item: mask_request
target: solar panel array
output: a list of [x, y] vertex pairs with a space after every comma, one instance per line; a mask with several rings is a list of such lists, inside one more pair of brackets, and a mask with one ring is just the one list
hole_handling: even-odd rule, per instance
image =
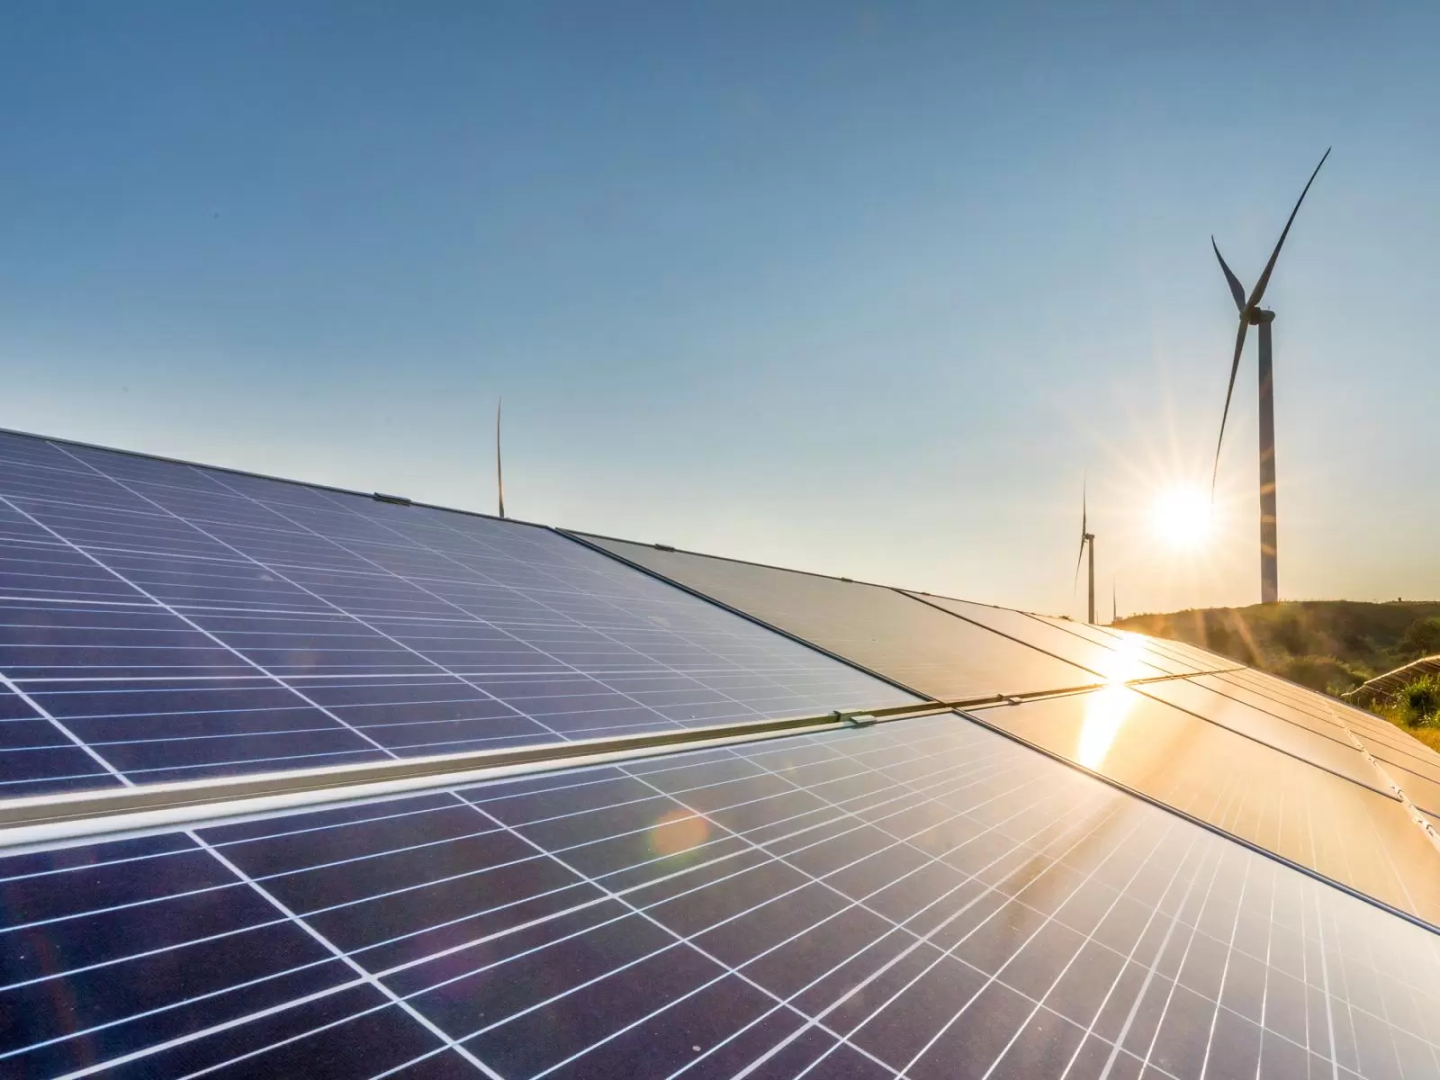
[[392, 759], [906, 703], [911, 696], [543, 529], [101, 450], [0, 434], [0, 508], [8, 524], [0, 544], [0, 726], [5, 739], [0, 792], [6, 795]]
[[[538, 777], [0, 860], [6, 909], [24, 917], [6, 932], [0, 1066], [20, 1075], [286, 1074], [305, 1061], [324, 1061], [331, 1075], [692, 1076], [950, 1077], [1284, 1075], [1432, 1076], [1440, 1065], [1440, 938], [958, 717], [940, 717]], [[43, 954], [15, 944], [38, 934], [50, 944]]]
[[[30, 437], [0, 434], [0, 800], [145, 785], [516, 747], [543, 748], [526, 772], [473, 783], [437, 775], [420, 792], [376, 798], [314, 778], [311, 809], [260, 813], [246, 800], [192, 811], [188, 826], [95, 820], [96, 836], [65, 841], [0, 830], [0, 1076], [638, 1077], [982, 1078], [1429, 1077], [1440, 1073], [1440, 847], [1421, 822], [1440, 811], [1440, 758], [1376, 718], [1191, 646], [1004, 609]], [[771, 721], [928, 704], [928, 715], [777, 739]], [[575, 763], [544, 759], [577, 739], [665, 734], [677, 745]], [[753, 722], [751, 737], [694, 750], [710, 725]]]
[[[1063, 652], [1055, 652], [958, 617], [932, 604], [890, 588], [596, 537], [586, 537], [592, 543], [710, 597], [939, 700], [958, 701], [1081, 687], [1103, 682], [1124, 665], [1127, 678], [1164, 672], [1071, 635]], [[1030, 624], [1052, 644], [1048, 626], [1011, 612]]]

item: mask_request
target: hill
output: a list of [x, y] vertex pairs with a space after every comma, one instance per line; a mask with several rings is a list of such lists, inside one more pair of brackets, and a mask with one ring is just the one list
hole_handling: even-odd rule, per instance
[[1142, 614], [1116, 620], [1119, 627], [1192, 643], [1336, 696], [1379, 674], [1426, 655], [1440, 653], [1440, 602], [1407, 602], [1301, 601], [1239, 608], [1196, 609], [1164, 614]]

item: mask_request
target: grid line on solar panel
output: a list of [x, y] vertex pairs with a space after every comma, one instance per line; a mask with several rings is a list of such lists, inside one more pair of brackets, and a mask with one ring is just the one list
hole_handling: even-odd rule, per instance
[[[23, 442], [27, 464], [0, 470], [0, 504], [22, 522], [123, 590], [38, 596], [33, 589], [0, 606], [0, 668], [128, 776], [145, 782], [511, 746], [909, 702], [907, 695], [801, 645], [782, 640], [544, 529], [417, 507], [393, 507], [348, 494], [95, 450], [4, 437], [0, 456]], [[39, 485], [48, 502], [7, 495], [18, 474], [45, 455], [66, 465]], [[8, 793], [87, 786], [83, 774], [51, 770]], [[105, 507], [64, 502], [66, 485], [53, 477], [84, 478], [84, 498]]]
[[[233, 656], [244, 665], [270, 680], [280, 687], [287, 689], [303, 702], [372, 745], [374, 749], [392, 758], [396, 756], [371, 737], [355, 729], [342, 718], [307, 697], [293, 686], [287, 686], [283, 680], [190, 617], [182, 613], [133, 583], [125, 582], [171, 616]], [[66, 543], [78, 553], [93, 560], [95, 564], [123, 580], [117, 571], [110, 570], [100, 559], [90, 555], [55, 532], [56, 539]]]
[[[1435, 1036], [1422, 1019], [1433, 1011], [1440, 962], [1432, 935], [959, 720], [934, 720], [565, 774], [205, 830], [203, 836], [341, 947], [506, 1077], [624, 1072], [628, 1075], [732, 1075], [761, 1060], [777, 1075], [831, 1075], [982, 1075], [1098, 1075], [1110, 1059], [1134, 1073], [1191, 1077], [1212, 1056], [1229, 1071], [1283, 1068], [1287, 1055], [1357, 1075], [1386, 1076], [1419, 1060], [1434, 1068]], [[493, 837], [527, 837], [525, 866], [551, 865], [560, 822], [592, 822], [604, 807], [632, 805], [643, 797], [686, 810], [660, 831], [704, 819], [717, 833], [697, 848], [659, 851], [608, 819], [570, 844], [561, 863], [578, 868], [568, 898], [597, 878], [651, 916], [647, 937], [635, 913], [598, 891], [582, 907], [599, 918], [576, 919], [581, 906], [515, 910], [504, 924], [474, 922], [443, 944], [433, 939], [408, 959], [372, 947], [407, 918], [434, 922], [442, 898], [433, 890], [404, 907], [361, 915], [384, 872], [373, 871], [338, 920], [325, 923], [296, 898], [354, 881], [354, 863], [339, 878], [308, 865], [335, 843], [385, 860], [448, 814], [496, 822]], [[230, 1017], [223, 1054], [204, 1031], [187, 1034], [168, 1050], [216, 1064], [242, 1050], [264, 1068], [268, 1034]], [[476, 913], [478, 899], [523, 902], [532, 890], [451, 892], [450, 909]], [[345, 1001], [325, 1030], [378, 1005]], [[303, 1047], [311, 1034], [297, 1017], [283, 1044]], [[327, 1002], [357, 991], [348, 986], [311, 992]], [[807, 807], [796, 801], [817, 786], [829, 797]], [[184, 852], [148, 852], [150, 860], [185, 858]], [[116, 844], [176, 844], [174, 836]]]

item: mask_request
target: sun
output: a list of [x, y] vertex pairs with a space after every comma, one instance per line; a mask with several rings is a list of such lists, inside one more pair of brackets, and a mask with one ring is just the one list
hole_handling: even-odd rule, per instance
[[1202, 492], [1194, 488], [1176, 487], [1162, 492], [1155, 502], [1153, 517], [1155, 531], [1161, 539], [1174, 548], [1191, 549], [1201, 546], [1210, 536], [1212, 522], [1210, 499]]

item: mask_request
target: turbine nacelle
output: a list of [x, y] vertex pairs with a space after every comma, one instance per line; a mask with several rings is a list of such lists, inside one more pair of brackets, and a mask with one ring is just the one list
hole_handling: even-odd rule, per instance
[[1273, 322], [1275, 315], [1273, 311], [1251, 307], [1245, 313], [1246, 321], [1249, 325], [1256, 326]]

